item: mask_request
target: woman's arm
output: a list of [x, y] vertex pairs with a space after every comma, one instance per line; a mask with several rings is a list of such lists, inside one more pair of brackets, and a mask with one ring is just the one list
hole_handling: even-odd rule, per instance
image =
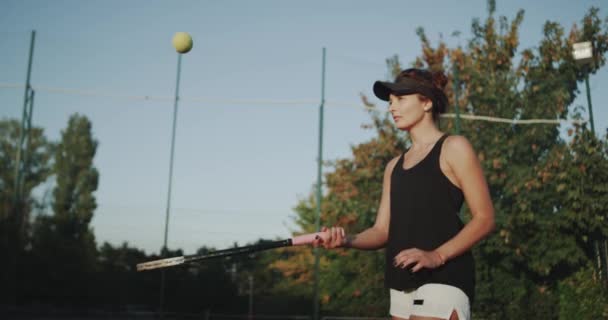
[[390, 180], [393, 169], [399, 158], [397, 157], [389, 161], [385, 169], [383, 180], [382, 194], [375, 222], [373, 226], [355, 235], [346, 235], [342, 227], [335, 227], [329, 228], [323, 227], [322, 231], [326, 231], [326, 237], [318, 240], [312, 245], [322, 245], [326, 248], [346, 247], [367, 250], [371, 250], [383, 248], [387, 241], [390, 216]]
[[440, 257], [442, 257], [444, 262], [467, 251], [478, 242], [489, 234], [494, 228], [494, 210], [490, 196], [488, 186], [484, 177], [481, 165], [473, 148], [467, 139], [461, 136], [452, 136], [445, 140], [445, 158], [451, 172], [456, 181], [456, 183], [461, 189], [464, 195], [465, 200], [471, 212], [472, 218], [458, 234], [435, 250]]

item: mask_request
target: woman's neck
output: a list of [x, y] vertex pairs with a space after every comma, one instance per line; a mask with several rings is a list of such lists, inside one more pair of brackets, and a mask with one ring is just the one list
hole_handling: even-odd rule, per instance
[[435, 143], [443, 134], [437, 127], [434, 122], [425, 121], [420, 123], [416, 126], [410, 129], [409, 134], [411, 138], [412, 142], [412, 148], [424, 147]]

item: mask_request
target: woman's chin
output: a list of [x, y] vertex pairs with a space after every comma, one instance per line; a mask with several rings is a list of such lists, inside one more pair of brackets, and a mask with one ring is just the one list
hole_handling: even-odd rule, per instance
[[397, 126], [396, 124], [397, 129], [401, 130], [402, 131], [407, 131], [409, 132], [412, 126], [399, 124]]

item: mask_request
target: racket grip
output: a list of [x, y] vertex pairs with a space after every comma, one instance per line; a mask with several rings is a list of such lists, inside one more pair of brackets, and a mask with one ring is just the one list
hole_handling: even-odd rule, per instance
[[137, 271], [149, 270], [168, 267], [177, 265], [182, 264], [186, 262], [186, 260], [184, 256], [180, 256], [180, 257], [169, 258], [152, 261], [143, 263], [137, 264], [136, 269], [137, 267]]
[[321, 237], [324, 233], [325, 232], [318, 232], [316, 233], [306, 234], [298, 236], [293, 237], [292, 240], [292, 245], [294, 246], [311, 244], [317, 237]]

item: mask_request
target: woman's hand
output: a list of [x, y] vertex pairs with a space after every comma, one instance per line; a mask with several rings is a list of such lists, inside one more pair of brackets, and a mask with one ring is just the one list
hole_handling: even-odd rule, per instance
[[435, 251], [426, 251], [415, 248], [411, 248], [402, 251], [394, 257], [394, 263], [395, 267], [404, 268], [414, 265], [410, 268], [411, 272], [416, 272], [423, 268], [427, 268], [432, 269], [439, 267], [445, 263], [445, 259], [439, 252]]
[[341, 227], [333, 227], [329, 228], [325, 227], [322, 227], [321, 232], [325, 233], [313, 242], [313, 246], [316, 247], [322, 246], [327, 249], [335, 248], [344, 246], [346, 239], [346, 235], [344, 229]]

